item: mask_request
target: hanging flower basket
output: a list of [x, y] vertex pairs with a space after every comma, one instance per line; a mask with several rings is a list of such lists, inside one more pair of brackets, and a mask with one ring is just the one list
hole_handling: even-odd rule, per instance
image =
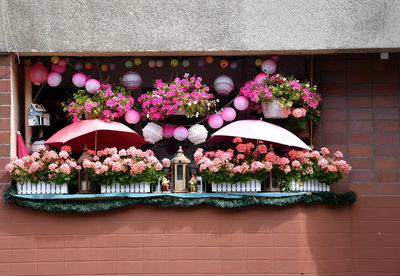
[[150, 184], [146, 182], [143, 182], [125, 185], [115, 182], [114, 182], [110, 185], [101, 185], [101, 193], [124, 193], [122, 192], [129, 193], [150, 193]]
[[260, 192], [261, 190], [261, 182], [253, 179], [245, 182], [233, 183], [228, 183], [224, 182], [220, 183], [212, 183], [212, 192]]
[[330, 191], [330, 186], [324, 183], [322, 183], [317, 180], [308, 180], [303, 182], [301, 181], [297, 181], [293, 179], [291, 181], [291, 188], [290, 186], [291, 191], [297, 192], [304, 191], [311, 192], [315, 192]]
[[17, 193], [20, 194], [68, 194], [68, 184], [66, 183], [62, 184], [48, 183], [42, 181], [35, 184], [30, 182], [22, 183], [17, 183]]
[[287, 118], [289, 115], [288, 109], [286, 109], [280, 105], [279, 100], [275, 99], [271, 102], [263, 102], [261, 103], [263, 114], [266, 119], [280, 119]]

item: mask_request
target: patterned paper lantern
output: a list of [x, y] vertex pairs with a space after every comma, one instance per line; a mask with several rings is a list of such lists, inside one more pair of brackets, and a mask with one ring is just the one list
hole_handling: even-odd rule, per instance
[[236, 69], [238, 67], [238, 63], [234, 61], [235, 62], [231, 62], [230, 64], [230, 68], [232, 69]]
[[116, 64], [112, 63], [109, 64], [109, 69], [111, 70], [115, 70], [117, 68]]
[[65, 66], [62, 66], [58, 64], [52, 64], [51, 66], [51, 70], [52, 72], [56, 72], [61, 74], [65, 72], [66, 68]]
[[125, 113], [125, 121], [129, 123], [130, 124], [134, 124], [138, 123], [140, 119], [140, 115], [137, 111], [133, 110], [130, 110]]
[[213, 63], [214, 59], [213, 57], [209, 56], [205, 58], [205, 62], [209, 64]]
[[94, 65], [92, 64], [94, 63], [89, 62], [85, 62], [84, 64], [84, 68], [87, 70], [92, 70]]
[[154, 123], [150, 122], [142, 129], [144, 140], [148, 142], [149, 143], [154, 144], [162, 139], [163, 130], [162, 127]]
[[188, 137], [189, 141], [190, 141], [195, 145], [197, 145], [205, 142], [208, 136], [208, 132], [206, 128], [203, 125], [197, 124], [189, 128], [189, 132]]
[[47, 80], [48, 71], [47, 70], [44, 66], [42, 62], [36, 62], [35, 64], [30, 67], [28, 72], [29, 78], [33, 83], [35, 85], [39, 85], [45, 81]]
[[185, 140], [188, 136], [188, 131], [185, 127], [181, 126], [180, 126], [176, 128], [175, 129], [173, 135], [176, 140], [181, 141]]
[[81, 63], [76, 63], [74, 67], [75, 67], [76, 70], [82, 70], [83, 68], [83, 64]]
[[87, 92], [92, 93], [92, 94], [98, 91], [99, 90], [101, 85], [99, 81], [95, 79], [91, 79], [87, 81], [85, 85], [85, 90], [86, 88]]
[[123, 75], [122, 79], [122, 83], [124, 87], [131, 90], [136, 89], [140, 87], [142, 83], [142, 79], [140, 75], [138, 73], [131, 71], [129, 71]]
[[224, 59], [220, 61], [220, 67], [223, 68], [227, 68], [229, 64], [229, 61], [225, 59]]
[[176, 59], [172, 59], [170, 63], [171, 65], [171, 67], [177, 67], [179, 65], [179, 61]]
[[255, 65], [257, 66], [261, 66], [263, 61], [261, 58], [259, 58], [255, 60]]
[[107, 72], [109, 68], [110, 67], [106, 64], [102, 64], [100, 67], [100, 70], [103, 72]]
[[197, 62], [197, 64], [199, 67], [203, 67], [205, 65], [205, 61], [203, 59], [199, 59]]
[[142, 59], [138, 57], [133, 60], [133, 61], [135, 65], [136, 66], [140, 66], [142, 63]]
[[47, 79], [47, 83], [52, 87], [56, 87], [61, 84], [62, 78], [62, 77], [60, 73], [55, 72], [51, 72], [48, 76]]
[[133, 62], [129, 60], [128, 59], [125, 63], [125, 67], [128, 69], [131, 69], [133, 66]]
[[208, 120], [208, 123], [211, 128], [217, 129], [221, 127], [224, 123], [224, 121], [220, 114], [215, 114], [211, 116], [210, 116]]
[[188, 68], [190, 64], [189, 60], [186, 59], [182, 61], [182, 66], [186, 68], [187, 66]]
[[262, 64], [261, 68], [264, 73], [269, 74], [273, 74], [276, 70], [276, 63], [273, 61], [269, 59], [270, 60], [265, 60]]
[[64, 59], [59, 59], [58, 64], [59, 65], [63, 67], [65, 67], [67, 65], [67, 61]]
[[150, 68], [154, 68], [156, 65], [156, 61], [152, 59], [153, 60], [149, 60], [148, 65]]
[[228, 95], [232, 92], [234, 88], [234, 84], [232, 79], [228, 76], [224, 75], [220, 75], [222, 76], [217, 77], [214, 82], [214, 88], [218, 94], [224, 96]]
[[259, 73], [259, 75], [258, 73], [254, 79], [254, 81], [255, 81], [260, 84], [262, 84], [267, 77], [268, 76], [264, 73]]
[[157, 60], [156, 63], [156, 67], [161, 68], [162, 67], [164, 63], [163, 60]]
[[221, 113], [221, 117], [222, 117], [224, 121], [233, 121], [236, 117], [236, 113], [235, 109], [234, 109], [231, 107], [227, 107], [223, 109]]
[[59, 57], [57, 56], [52, 56], [51, 59], [51, 63], [56, 64], [59, 62]]
[[175, 128], [173, 125], [167, 124], [165, 125], [163, 125], [163, 137], [166, 138], [172, 138], [173, 136], [173, 135]]
[[77, 73], [73, 75], [72, 80], [72, 81], [75, 86], [80, 88], [85, 86], [87, 80], [87, 76], [85, 74], [81, 73]]
[[277, 55], [275, 55], [271, 57], [271, 60], [275, 62], [276, 63], [280, 62], [279, 61], [279, 56]]
[[242, 111], [247, 109], [249, 105], [249, 104], [248, 100], [244, 97], [243, 96], [239, 96], [234, 99], [234, 106], [237, 110]]

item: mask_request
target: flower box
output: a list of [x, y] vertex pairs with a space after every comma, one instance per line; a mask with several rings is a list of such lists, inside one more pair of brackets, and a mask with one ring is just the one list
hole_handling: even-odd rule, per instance
[[249, 180], [249, 181], [237, 183], [228, 183], [224, 182], [220, 183], [212, 183], [212, 192], [260, 192], [261, 190], [261, 182], [257, 180]]
[[302, 182], [301, 181], [291, 180], [291, 191], [300, 191], [315, 192], [330, 191], [330, 186], [324, 183], [322, 183], [317, 180], [310, 180]]
[[123, 192], [130, 193], [149, 193], [150, 191], [150, 184], [146, 182], [137, 183], [125, 185], [122, 185], [119, 183], [114, 182], [113, 184], [109, 185], [101, 185], [101, 193], [119, 193]]
[[264, 117], [268, 119], [281, 119], [286, 118], [289, 116], [289, 112], [279, 104], [279, 100], [275, 99], [271, 102], [262, 102], [261, 104]]
[[36, 184], [28, 182], [24, 183], [17, 183], [17, 193], [20, 194], [68, 194], [68, 184], [66, 183], [59, 185], [61, 184], [59, 184], [40, 182]]

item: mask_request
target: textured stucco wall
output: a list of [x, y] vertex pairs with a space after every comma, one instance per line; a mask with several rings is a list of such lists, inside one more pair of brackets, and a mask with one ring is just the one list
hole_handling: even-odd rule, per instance
[[8, 6], [1, 5], [0, 52], [16, 51], [30, 53], [63, 52], [124, 52], [182, 51], [186, 52], [241, 51], [314, 51], [331, 52], [337, 50], [399, 48], [400, 42], [400, 18], [395, 14], [400, 8], [400, 1], [392, 0], [305, 0], [301, 1], [267, 0], [168, 0], [122, 0], [118, 1], [98, 0], [2, 0]]

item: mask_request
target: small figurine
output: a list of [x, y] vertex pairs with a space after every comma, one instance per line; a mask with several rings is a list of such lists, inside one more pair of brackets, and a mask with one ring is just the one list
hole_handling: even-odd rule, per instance
[[170, 181], [165, 177], [163, 177], [162, 180], [162, 185], [161, 183], [163, 191], [169, 191], [170, 187]]
[[196, 184], [197, 186], [197, 182], [196, 177], [195, 175], [192, 175], [190, 181], [189, 179], [189, 184], [190, 192], [196, 192], [197, 188]]

